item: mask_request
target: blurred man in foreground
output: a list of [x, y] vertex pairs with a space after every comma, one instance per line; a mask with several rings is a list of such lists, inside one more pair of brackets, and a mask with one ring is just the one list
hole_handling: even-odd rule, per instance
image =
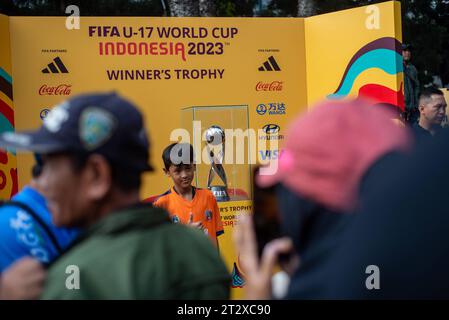
[[[229, 294], [229, 275], [214, 246], [199, 230], [172, 223], [164, 210], [140, 203], [139, 194], [142, 172], [153, 170], [148, 163], [149, 146], [141, 114], [131, 103], [114, 93], [84, 95], [73, 98], [56, 107], [51, 111], [38, 131], [19, 133], [7, 133], [0, 136], [0, 144], [5, 147], [29, 150], [42, 154], [45, 165], [42, 176], [49, 207], [56, 225], [81, 227], [86, 229], [66, 253], [50, 267], [42, 299], [226, 299]], [[71, 271], [66, 270], [71, 270], [75, 273], [72, 285], [67, 285], [67, 278]]]
[[279, 205], [280, 229], [285, 237], [273, 240], [267, 244], [259, 260], [255, 240], [259, 234], [254, 235], [251, 220], [240, 223], [234, 235], [242, 267], [245, 272], [247, 282], [245, 290], [247, 298], [256, 299], [270, 298], [270, 280], [272, 271], [279, 255], [293, 251], [299, 259], [299, 265], [292, 276], [287, 296], [290, 299], [308, 299], [322, 296], [327, 288], [322, 276], [323, 268], [332, 254], [338, 247], [348, 225], [351, 225], [354, 218], [353, 212], [360, 204], [359, 194], [366, 176], [373, 167], [385, 162], [410, 149], [411, 139], [407, 128], [401, 128], [391, 121], [393, 116], [389, 110], [383, 107], [369, 105], [359, 101], [329, 101], [317, 106], [307, 113], [298, 117], [292, 124], [288, 132], [283, 153], [279, 160], [277, 173], [273, 175], [257, 175], [256, 183], [261, 187], [275, 187]]

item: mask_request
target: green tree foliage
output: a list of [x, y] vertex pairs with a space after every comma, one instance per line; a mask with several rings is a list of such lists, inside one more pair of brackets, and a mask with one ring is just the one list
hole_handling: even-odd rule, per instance
[[65, 8], [69, 5], [76, 5], [80, 7], [81, 14], [87, 16], [163, 16], [164, 12], [161, 0], [0, 0], [0, 12], [11, 15], [54, 16], [65, 15]]
[[258, 0], [218, 0], [217, 2], [218, 12], [218, 16], [233, 17], [237, 16], [244, 17], [249, 17], [254, 15], [254, 8]]

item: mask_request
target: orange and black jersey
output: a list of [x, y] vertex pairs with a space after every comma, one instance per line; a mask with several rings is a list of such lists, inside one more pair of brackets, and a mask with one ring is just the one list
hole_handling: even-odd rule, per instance
[[215, 198], [211, 192], [207, 189], [193, 188], [193, 199], [190, 201], [185, 199], [176, 192], [173, 187], [171, 189], [157, 198], [153, 205], [157, 207], [163, 208], [168, 211], [173, 221], [173, 222], [187, 224], [190, 222], [201, 222], [204, 228], [205, 233], [212, 239], [214, 243], [217, 243], [217, 236], [223, 234], [224, 232], [219, 209]]

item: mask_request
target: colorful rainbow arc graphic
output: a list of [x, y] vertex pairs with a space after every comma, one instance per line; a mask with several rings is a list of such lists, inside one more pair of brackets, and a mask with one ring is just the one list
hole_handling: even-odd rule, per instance
[[[14, 114], [13, 110], [9, 104], [0, 97], [0, 132], [10, 131], [14, 131]], [[10, 75], [6, 71], [0, 67], [0, 91], [12, 101], [13, 100], [12, 89], [12, 79]]]
[[[355, 81], [360, 74], [369, 69], [376, 68], [381, 70], [391, 75], [394, 75], [403, 72], [403, 64], [401, 48], [401, 43], [396, 39], [392, 37], [384, 37], [375, 40], [367, 44], [358, 50], [351, 59], [344, 72], [338, 87], [333, 94], [327, 96], [331, 99], [337, 99], [346, 97], [351, 91]], [[396, 105], [403, 110], [403, 101], [402, 84], [399, 91], [395, 91], [380, 84], [366, 84], [359, 89], [359, 96], [367, 96], [371, 98], [376, 98], [381, 102]]]
[[[5, 100], [1, 94], [0, 97], [0, 133], [8, 131], [14, 131], [14, 113], [12, 108], [6, 98]], [[4, 69], [0, 67], [0, 90], [12, 103], [13, 99], [12, 82], [12, 78]], [[12, 184], [10, 198], [18, 191], [17, 174], [17, 168], [11, 168], [9, 172]], [[0, 186], [2, 190], [6, 186], [8, 178], [6, 177], [6, 173], [0, 170]], [[8, 153], [0, 150], [0, 164], [8, 165]], [[11, 150], [14, 155], [16, 152]]]
[[232, 278], [232, 282], [231, 287], [234, 288], [240, 288], [244, 287], [245, 283], [245, 282], [241, 273], [237, 266], [237, 265], [234, 261], [233, 265], [233, 269], [231, 274]]

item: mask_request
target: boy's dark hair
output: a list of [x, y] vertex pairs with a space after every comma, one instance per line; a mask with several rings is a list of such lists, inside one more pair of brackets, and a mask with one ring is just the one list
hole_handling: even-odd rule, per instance
[[[123, 165], [115, 163], [112, 160], [105, 157], [109, 164], [111, 168], [111, 172], [112, 180], [120, 189], [126, 192], [130, 191], [134, 191], [139, 189], [141, 185], [141, 172], [135, 171], [134, 170], [130, 171], [129, 168], [122, 167]], [[86, 153], [68, 153], [71, 160], [73, 169], [77, 172], [81, 170], [85, 166], [90, 154]]]
[[432, 95], [444, 95], [444, 93], [440, 90], [439, 89], [432, 86], [424, 89], [421, 92], [419, 98], [420, 103], [425, 100], [427, 100], [426, 101], [430, 99]]
[[191, 144], [187, 143], [172, 143], [163, 150], [162, 157], [162, 161], [163, 159], [165, 170], [169, 170], [170, 166], [173, 165], [177, 166], [182, 165], [187, 165], [194, 164], [194, 157], [193, 148]]

